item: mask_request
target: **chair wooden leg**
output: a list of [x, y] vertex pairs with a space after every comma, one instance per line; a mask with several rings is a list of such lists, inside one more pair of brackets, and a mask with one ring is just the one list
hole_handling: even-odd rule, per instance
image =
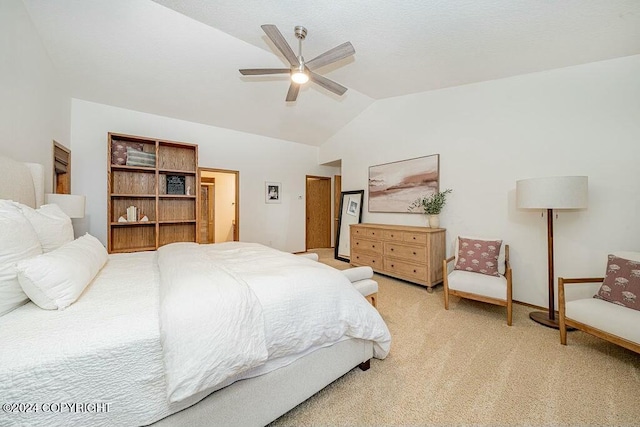
[[559, 322], [560, 341], [562, 345], [567, 345], [567, 331], [565, 317], [565, 306], [566, 302], [565, 297], [564, 278], [560, 277], [558, 279], [558, 285], [559, 307]]
[[512, 326], [512, 301], [510, 300], [508, 301], [507, 302], [507, 324], [508, 326]]
[[447, 269], [447, 262], [445, 259], [443, 262], [443, 273], [444, 275], [443, 280], [444, 302], [445, 311], [449, 309], [449, 290], [448, 286]]

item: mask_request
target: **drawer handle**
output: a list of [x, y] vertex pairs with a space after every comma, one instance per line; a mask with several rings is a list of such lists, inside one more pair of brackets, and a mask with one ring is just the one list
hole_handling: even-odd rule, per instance
[[392, 269], [394, 266], [394, 264], [391, 264]]
[[413, 272], [416, 273], [417, 272], [414, 268]]
[[413, 255], [416, 255], [416, 252], [414, 250]]
[[375, 263], [375, 260], [372, 260], [372, 263]]
[[372, 245], [372, 248], [375, 248], [375, 245]]
[[413, 237], [413, 241], [414, 240], [417, 238]]
[[394, 248], [391, 248], [391, 251], [394, 251]]
[[356, 242], [356, 245], [359, 245], [359, 242]]

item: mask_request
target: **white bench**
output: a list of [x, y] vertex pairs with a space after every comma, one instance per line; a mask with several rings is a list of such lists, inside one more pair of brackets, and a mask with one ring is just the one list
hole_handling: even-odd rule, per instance
[[[377, 303], [378, 283], [372, 279], [373, 275], [373, 271], [370, 267], [367, 266], [363, 267], [357, 267], [344, 270], [341, 270], [344, 275], [351, 281], [353, 286], [371, 303], [371, 305], [377, 308]], [[304, 253], [297, 255], [317, 261], [319, 256], [315, 253]]]

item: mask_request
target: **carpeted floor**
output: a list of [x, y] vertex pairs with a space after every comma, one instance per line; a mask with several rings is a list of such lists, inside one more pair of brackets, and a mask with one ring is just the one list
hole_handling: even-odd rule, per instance
[[[444, 311], [442, 289], [439, 285], [431, 295], [424, 288], [376, 274], [379, 287], [378, 309], [393, 334], [391, 352], [385, 360], [372, 360], [370, 371], [353, 370], [274, 422], [272, 426], [395, 425], [542, 425], [547, 426], [640, 425], [640, 355], [580, 332], [569, 332], [568, 346], [560, 346], [558, 332], [530, 321], [527, 314], [533, 309], [514, 304], [513, 326], [507, 327], [505, 308], [454, 298], [449, 311]], [[340, 269], [348, 268], [349, 264], [334, 260], [331, 249], [316, 250], [321, 261]]]

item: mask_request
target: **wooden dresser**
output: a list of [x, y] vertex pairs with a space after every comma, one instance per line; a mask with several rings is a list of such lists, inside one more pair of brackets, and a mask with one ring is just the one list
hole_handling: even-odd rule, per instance
[[379, 273], [395, 277], [427, 287], [427, 292], [432, 292], [432, 287], [443, 281], [442, 261], [446, 258], [445, 253], [445, 229], [435, 228], [362, 223], [350, 225], [350, 263], [355, 266], [371, 266], [373, 270]]

